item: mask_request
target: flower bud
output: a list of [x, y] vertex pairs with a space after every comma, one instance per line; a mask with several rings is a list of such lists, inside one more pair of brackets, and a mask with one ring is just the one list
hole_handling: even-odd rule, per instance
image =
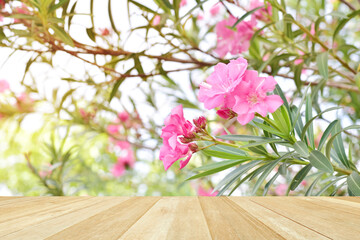
[[237, 113], [228, 108], [222, 108], [224, 109], [217, 110], [217, 114], [222, 118], [225, 119], [231, 119], [237, 116]]
[[198, 151], [199, 149], [198, 145], [195, 143], [190, 143], [188, 146], [190, 150], [194, 153]]
[[205, 117], [201, 116], [199, 118], [195, 119], [193, 119], [194, 125], [199, 128], [201, 129], [205, 129], [206, 127], [207, 121]]
[[186, 144], [191, 142], [194, 140], [191, 138], [183, 137], [179, 137], [179, 141], [184, 144]]

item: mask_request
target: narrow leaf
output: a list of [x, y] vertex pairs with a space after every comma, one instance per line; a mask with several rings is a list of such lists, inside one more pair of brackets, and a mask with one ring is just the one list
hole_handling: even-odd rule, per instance
[[322, 171], [328, 172], [329, 173], [333, 173], [334, 171], [329, 159], [319, 151], [317, 150], [313, 150], [310, 154], [309, 160], [312, 165], [316, 168]]

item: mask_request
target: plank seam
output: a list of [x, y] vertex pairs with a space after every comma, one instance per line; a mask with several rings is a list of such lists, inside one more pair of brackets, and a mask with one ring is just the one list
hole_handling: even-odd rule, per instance
[[213, 237], [211, 231], [210, 231], [208, 222], [206, 216], [205, 216], [203, 207], [200, 199], [198, 195], [197, 197], [198, 201], [201, 208], [202, 214], [205, 220], [206, 225], [210, 235], [211, 239], [213, 239]]
[[[137, 220], [130, 226], [129, 227], [126, 231], [117, 237], [117, 239], [120, 239], [121, 236], [125, 235], [125, 233], [127, 233], [141, 218], [151, 209], [153, 209], [151, 208], [163, 198], [161, 197], [160, 197], [150, 206], [149, 207], [141, 216], [139, 216]], [[129, 200], [131, 200], [130, 198]]]
[[267, 228], [269, 232], [273, 232], [274, 234], [278, 236], [282, 239], [286, 239], [281, 234], [276, 231], [275, 231], [271, 228], [256, 217], [251, 214], [242, 207], [240, 205], [236, 204], [237, 203], [233, 201], [228, 197], [227, 197], [222, 200], [237, 212], [240, 210], [240, 212], [242, 212], [248, 215], [248, 217], [252, 218], [255, 224], [256, 223], [261, 223], [265, 229], [266, 228]]
[[252, 202], [273, 212], [292, 221], [306, 228], [323, 236], [329, 239], [334, 239], [330, 237], [325, 235], [322, 233], [310, 228], [310, 227], [307, 226], [288, 217], [280, 213], [276, 212], [276, 211], [261, 204], [257, 202], [252, 200], [253, 199], [248, 199]]

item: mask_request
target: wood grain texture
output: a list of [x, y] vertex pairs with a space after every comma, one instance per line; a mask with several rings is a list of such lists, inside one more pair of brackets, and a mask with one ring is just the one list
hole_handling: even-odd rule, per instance
[[0, 197], [0, 239], [127, 239], [189, 239], [193, 240], [212, 239], [335, 239], [356, 239], [360, 234], [360, 198], [338, 197], [334, 198], [326, 197]]

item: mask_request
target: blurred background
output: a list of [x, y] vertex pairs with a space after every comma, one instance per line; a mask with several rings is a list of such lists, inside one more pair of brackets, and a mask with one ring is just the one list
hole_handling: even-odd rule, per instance
[[[174, 1], [175, 7], [167, 10], [166, 1], [136, 1], [126, 0], [112, 1], [88, 0], [48, 1], [50, 5], [42, 12], [36, 8], [34, 1], [2, 1], [0, 42], [0, 196], [75, 195], [80, 196], [91, 195], [136, 196], [211, 195], [214, 187], [228, 171], [194, 181], [184, 181], [192, 175], [191, 169], [213, 161], [221, 161], [200, 153], [194, 154], [188, 166], [180, 171], [177, 162], [167, 172], [158, 158], [161, 143], [160, 134], [164, 120], [174, 106], [181, 104], [185, 107], [185, 118], [190, 119], [206, 114], [213, 135], [232, 134], [252, 134], [254, 129], [240, 125], [235, 121], [229, 122], [217, 117], [215, 111], [204, 111], [203, 105], [197, 101], [197, 86], [206, 79], [216, 63], [237, 57], [229, 54], [223, 59], [215, 54], [216, 40], [215, 25], [231, 13], [239, 17], [251, 9], [251, 1]], [[323, 115], [327, 122], [340, 117], [344, 125], [357, 123], [360, 103], [356, 84], [348, 85], [352, 89], [323, 86], [318, 73], [312, 65], [314, 58], [311, 54], [311, 39], [306, 39], [300, 44], [309, 44], [309, 54], [292, 50], [275, 63], [269, 62], [263, 66], [271, 53], [285, 41], [277, 30], [251, 42], [255, 46], [243, 54], [253, 68], [263, 68], [265, 72], [275, 69], [273, 64], [287, 63], [277, 73], [276, 79], [291, 102], [298, 103], [301, 97], [300, 87], [294, 79], [294, 72], [303, 71], [300, 80], [305, 85], [311, 82], [317, 83], [321, 108], [340, 105], [345, 107], [341, 110]], [[325, 42], [332, 37], [332, 32], [326, 30], [334, 27], [349, 10], [349, 6], [341, 1], [306, 1], [288, 0], [288, 10], [310, 27], [320, 16], [325, 16], [323, 20], [316, 23], [316, 32]], [[340, 54], [354, 63], [359, 62], [360, 34], [356, 21], [350, 21], [338, 35], [337, 47]], [[285, 175], [278, 178], [267, 194], [274, 195], [284, 195], [291, 178], [299, 169], [295, 167]], [[238, 188], [232, 195], [248, 195], [252, 181]], [[321, 120], [315, 124], [318, 142], [324, 129]], [[303, 181], [295, 194], [302, 194], [309, 186], [308, 181]], [[302, 60], [303, 69], [293, 69], [295, 60]], [[258, 23], [257, 30], [267, 25], [266, 19]], [[335, 83], [343, 85], [341, 78], [333, 77]], [[356, 143], [352, 148], [355, 154], [360, 150]], [[360, 4], [356, 1], [349, 1], [351, 6]]]

